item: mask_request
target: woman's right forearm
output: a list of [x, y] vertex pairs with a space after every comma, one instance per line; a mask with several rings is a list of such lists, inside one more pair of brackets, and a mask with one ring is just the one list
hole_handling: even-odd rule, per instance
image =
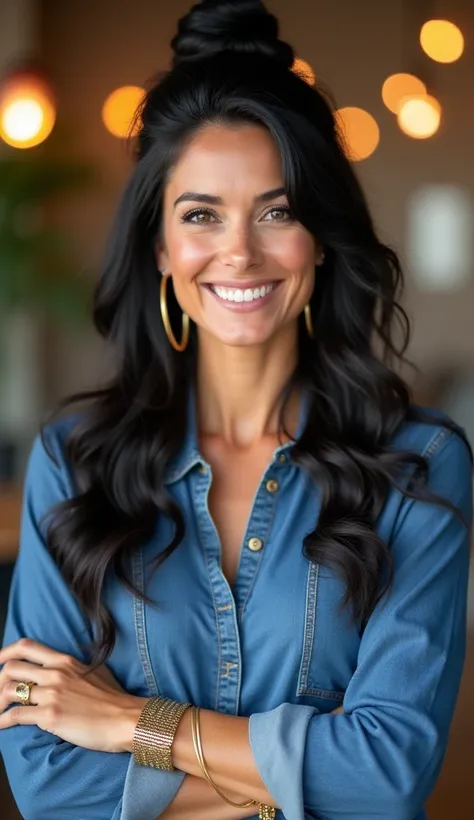
[[[226, 802], [205, 779], [187, 774], [173, 800], [156, 820], [241, 820], [258, 814], [258, 806], [254, 805], [246, 808], [240, 808], [234, 807]], [[252, 798], [227, 791], [226, 796], [235, 802], [245, 803]]]

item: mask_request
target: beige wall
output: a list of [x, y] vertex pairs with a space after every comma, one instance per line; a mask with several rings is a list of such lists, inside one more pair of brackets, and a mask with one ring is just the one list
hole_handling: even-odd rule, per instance
[[[445, 182], [467, 186], [474, 198], [474, 109], [473, 100], [474, 60], [472, 48], [474, 29], [474, 6], [471, 0], [450, 0], [448, 12], [464, 29], [469, 48], [460, 62], [450, 66], [438, 66], [427, 59], [410, 60], [417, 52], [415, 17], [407, 21], [406, 37], [403, 31], [403, 0], [354, 2], [350, 0], [274, 0], [267, 5], [280, 19], [282, 36], [290, 40], [300, 55], [310, 61], [318, 75], [332, 88], [338, 105], [361, 105], [377, 118], [381, 129], [381, 144], [372, 157], [357, 166], [382, 238], [395, 246], [404, 259], [406, 199], [415, 188], [428, 182]], [[124, 83], [139, 83], [167, 65], [170, 53], [168, 44], [175, 30], [176, 21], [190, 6], [189, 0], [176, 0], [172, 4], [155, 0], [83, 0], [79, 3], [65, 3], [61, 0], [43, 0], [43, 49], [57, 86], [61, 117], [75, 128], [81, 148], [101, 166], [105, 186], [85, 203], [77, 204], [64, 212], [64, 219], [77, 234], [89, 265], [97, 265], [103, 245], [104, 234], [130, 165], [123, 143], [108, 135], [100, 121], [101, 104], [110, 90]], [[454, 360], [474, 367], [474, 277], [460, 293], [420, 293], [407, 272], [406, 305], [415, 322], [411, 355], [426, 371]], [[388, 74], [413, 67], [425, 67], [445, 108], [445, 122], [435, 139], [419, 141], [404, 137], [380, 99], [380, 86]], [[56, 375], [51, 391], [61, 393], [100, 375], [96, 340], [85, 338], [81, 340], [56, 340], [50, 351], [50, 365]]]
[[0, 4], [0, 66], [2, 71], [10, 66], [10, 61], [16, 59], [19, 53], [23, 53], [34, 50], [37, 44], [37, 4], [32, 0], [3, 0]]

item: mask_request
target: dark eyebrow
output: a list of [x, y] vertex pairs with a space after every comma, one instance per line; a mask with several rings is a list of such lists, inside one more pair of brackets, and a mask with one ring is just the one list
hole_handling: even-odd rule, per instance
[[[189, 201], [199, 202], [212, 205], [223, 205], [223, 200], [221, 197], [197, 192], [185, 192], [178, 197], [174, 203], [174, 209], [180, 202]], [[284, 187], [280, 187], [263, 193], [254, 198], [255, 203], [265, 202], [286, 194], [286, 191]]]

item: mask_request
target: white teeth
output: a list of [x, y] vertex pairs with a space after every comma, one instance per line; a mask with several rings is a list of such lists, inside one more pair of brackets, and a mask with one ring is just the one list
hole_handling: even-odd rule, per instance
[[227, 288], [220, 286], [211, 286], [212, 291], [222, 299], [226, 301], [239, 302], [250, 302], [262, 298], [275, 289], [275, 284], [269, 285], [253, 289], [249, 288], [243, 289], [231, 288]]

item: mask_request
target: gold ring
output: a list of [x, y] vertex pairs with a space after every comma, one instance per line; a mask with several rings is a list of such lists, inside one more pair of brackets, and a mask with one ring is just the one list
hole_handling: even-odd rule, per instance
[[35, 685], [34, 682], [22, 682], [17, 684], [15, 688], [15, 694], [24, 707], [30, 704], [30, 698], [32, 686]]

